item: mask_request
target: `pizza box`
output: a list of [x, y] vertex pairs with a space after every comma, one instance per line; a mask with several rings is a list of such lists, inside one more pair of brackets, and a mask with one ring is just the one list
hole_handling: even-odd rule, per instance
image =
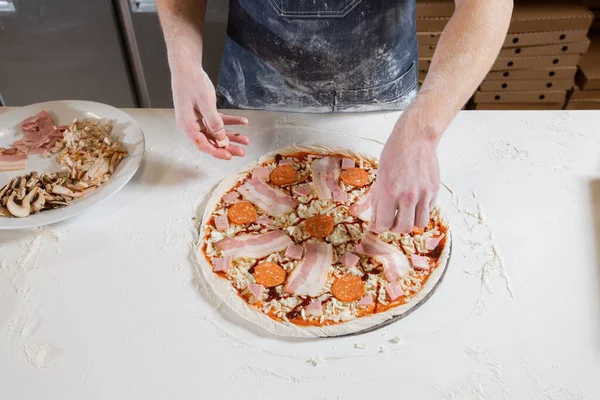
[[423, 46], [419, 45], [418, 49], [418, 53], [420, 58], [432, 58], [436, 47], [433, 45]]
[[575, 30], [564, 30], [550, 31], [508, 34], [505, 39], [503, 46], [503, 48], [507, 48], [525, 46], [529, 46], [555, 44], [575, 42], [583, 41], [587, 39], [588, 31], [587, 29], [579, 29]]
[[550, 79], [546, 80], [510, 80], [506, 81], [500, 80], [484, 80], [478, 89], [483, 92], [494, 91], [502, 92], [503, 91], [545, 91], [568, 90], [572, 88], [574, 83], [572, 79], [561, 80], [555, 79]]
[[600, 35], [595, 35], [591, 37], [592, 43], [588, 52], [581, 56], [581, 60], [579, 64], [579, 70], [576, 76], [576, 81], [580, 88], [586, 90], [595, 90], [600, 89]]
[[501, 70], [523, 69], [536, 68], [567, 67], [571, 66], [573, 67], [577, 66], [580, 58], [580, 54], [565, 54], [561, 55], [541, 56], [520, 57], [518, 56], [507, 58], [497, 58], [491, 69], [492, 71]]
[[557, 103], [477, 103], [473, 106], [475, 110], [561, 110], [564, 106], [564, 102], [559, 102]]
[[573, 80], [577, 71], [577, 67], [573, 66], [571, 67], [547, 68], [514, 70], [506, 70], [492, 71], [487, 74], [485, 80], [501, 80], [505, 81], [516, 80], [535, 80], [551, 78], [554, 79], [569, 80]]
[[[585, 6], [572, 1], [563, 0], [565, 1], [533, 1], [522, 3], [515, 5], [508, 32], [511, 33], [545, 31], [550, 27], [554, 30], [582, 29], [589, 30], [595, 15]], [[416, 23], [417, 31], [421, 32], [438, 31], [443, 30], [450, 18], [449, 16], [438, 16], [434, 17], [427, 17], [417, 18]]]
[[588, 51], [590, 44], [590, 40], [587, 38], [582, 41], [576, 42], [556, 44], [529, 46], [522, 46], [511, 48], [504, 48], [499, 52], [499, 57], [504, 58], [515, 56], [537, 56], [546, 55], [569, 54], [582, 54]]
[[[543, 31], [543, 32], [516, 33], [508, 34], [505, 39], [503, 46], [504, 48], [552, 44], [575, 42], [583, 41], [587, 39], [588, 29], [579, 29], [577, 30]], [[418, 32], [417, 37], [420, 46], [437, 45], [442, 31], [437, 32]]]
[[567, 105], [565, 109], [570, 110], [600, 110], [600, 100], [570, 100], [567, 104]]
[[566, 91], [524, 91], [502, 92], [482, 92], [480, 91], [476, 92], [474, 99], [475, 103], [558, 103], [564, 101], [566, 95]]
[[600, 90], [580, 90], [579, 88], [575, 87], [575, 88], [572, 92], [569, 99], [572, 100], [589, 100], [600, 101]]
[[455, 7], [455, 2], [452, 0], [430, 0], [426, 1], [416, 1], [416, 18], [431, 17], [449, 17], [453, 14]]

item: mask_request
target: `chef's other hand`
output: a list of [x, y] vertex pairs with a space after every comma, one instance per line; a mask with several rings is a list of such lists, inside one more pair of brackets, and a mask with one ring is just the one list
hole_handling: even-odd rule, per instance
[[379, 233], [388, 230], [399, 233], [408, 233], [415, 227], [424, 228], [429, 223], [429, 214], [434, 205], [439, 187], [440, 181], [438, 160], [436, 155], [437, 135], [430, 135], [421, 128], [419, 124], [407, 117], [411, 113], [405, 112], [396, 124], [392, 133], [383, 150], [380, 160], [377, 178], [374, 184], [374, 195], [372, 199], [373, 214], [372, 212], [371, 229]]
[[172, 67], [172, 86], [177, 126], [187, 134], [190, 139], [199, 150], [220, 159], [229, 160], [234, 156], [242, 157], [245, 153], [243, 148], [229, 142], [245, 145], [249, 144], [250, 140], [247, 136], [225, 130], [227, 125], [247, 125], [248, 121], [245, 117], [222, 114], [217, 111], [216, 104], [216, 95], [214, 87], [208, 76], [201, 67], [187, 65], [183, 66]]

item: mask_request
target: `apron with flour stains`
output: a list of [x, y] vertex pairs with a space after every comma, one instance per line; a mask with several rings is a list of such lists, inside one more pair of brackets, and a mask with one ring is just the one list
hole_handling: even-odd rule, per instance
[[217, 88], [219, 108], [234, 108], [308, 112], [361, 111], [402, 109], [416, 96], [418, 52], [415, 23], [415, 0], [230, 0], [230, 6], [226, 42]]

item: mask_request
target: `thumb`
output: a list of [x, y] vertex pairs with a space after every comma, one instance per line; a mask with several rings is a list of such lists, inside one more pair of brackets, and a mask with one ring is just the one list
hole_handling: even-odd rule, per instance
[[212, 105], [208, 107], [204, 107], [201, 111], [202, 117], [202, 122], [209, 134], [216, 140], [223, 140], [226, 136], [225, 128], [223, 122], [223, 121], [216, 108], [216, 105]]

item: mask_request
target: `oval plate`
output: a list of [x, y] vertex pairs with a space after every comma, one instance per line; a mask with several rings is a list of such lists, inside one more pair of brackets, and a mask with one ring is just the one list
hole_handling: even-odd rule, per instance
[[[0, 114], [0, 147], [8, 147], [23, 136], [20, 124], [23, 120], [44, 110], [48, 111], [51, 115], [55, 125], [68, 125], [75, 119], [96, 118], [112, 120], [113, 126], [112, 135], [128, 150], [129, 154], [118, 166], [109, 180], [97, 190], [63, 208], [50, 210], [23, 218], [0, 217], [0, 229], [18, 229], [35, 227], [55, 223], [72, 217], [103, 201], [117, 192], [131, 179], [140, 165], [145, 149], [145, 142], [143, 133], [138, 123], [128, 114], [111, 106], [94, 102], [70, 100], [38, 103]], [[53, 157], [46, 158], [39, 155], [29, 155], [27, 169], [16, 171], [0, 172], [0, 188], [4, 186], [12, 177], [21, 175], [34, 171], [41, 173], [61, 170]]]

